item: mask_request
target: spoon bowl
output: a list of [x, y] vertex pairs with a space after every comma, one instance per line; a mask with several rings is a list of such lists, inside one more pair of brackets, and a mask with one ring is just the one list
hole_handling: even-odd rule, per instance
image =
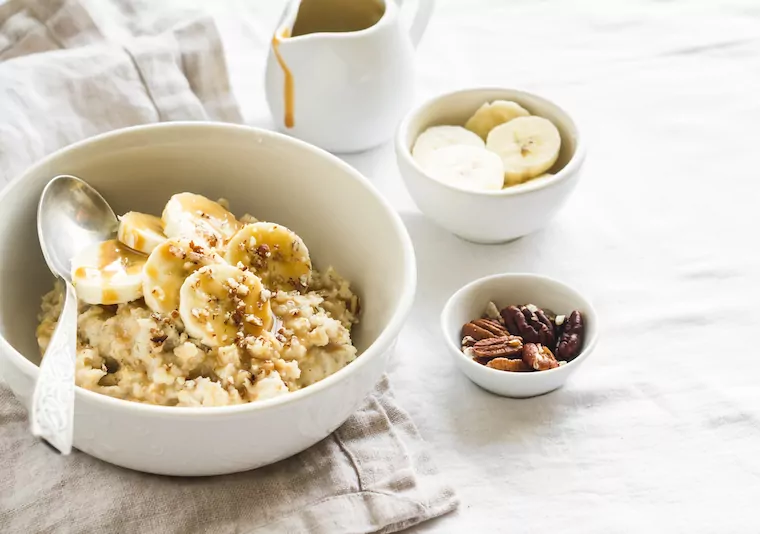
[[107, 202], [96, 190], [80, 179], [70, 175], [60, 175], [52, 179], [43, 190], [38, 207], [37, 220], [39, 241], [46, 262], [55, 275], [70, 282], [71, 278], [70, 266], [72, 258], [87, 245], [112, 238], [118, 227], [117, 217]]
[[109, 239], [117, 232], [118, 220], [114, 212], [102, 196], [84, 181], [69, 175], [60, 175], [52, 179], [43, 190], [38, 206], [37, 216], [38, 236], [44, 258], [51, 271], [65, 282], [66, 291], [60, 316], [40, 366], [40, 373], [34, 388], [31, 415], [32, 432], [63, 454], [68, 454], [72, 449], [77, 335], [77, 298], [71, 275], [71, 259], [86, 246]]

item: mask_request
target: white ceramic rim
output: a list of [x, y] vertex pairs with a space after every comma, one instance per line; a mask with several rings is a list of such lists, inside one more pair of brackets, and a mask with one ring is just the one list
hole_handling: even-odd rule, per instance
[[[598, 316], [592, 303], [574, 288], [556, 279], [547, 276], [530, 273], [502, 273], [479, 278], [467, 284], [452, 294], [443, 308], [440, 319], [440, 325], [442, 333], [448, 346], [457, 353], [459, 358], [467, 362], [467, 364], [499, 376], [518, 377], [517, 380], [539, 380], [541, 376], [546, 376], [551, 373], [564, 372], [587, 357], [594, 349], [597, 343], [599, 334], [599, 325]], [[453, 310], [453, 301], [462, 295], [472, 290], [474, 286], [495, 279], [506, 279], [509, 278], [529, 278], [546, 281], [561, 286], [582, 301], [593, 317], [594, 323], [594, 336], [590, 339], [584, 339], [584, 348], [578, 356], [563, 366], [548, 370], [536, 372], [507, 372], [487, 367], [474, 361], [463, 353], [460, 346], [454, 344], [447, 334], [447, 325], [449, 317]]]
[[[581, 135], [577, 125], [571, 114], [554, 102], [531, 92], [503, 87], [490, 86], [486, 87], [464, 89], [440, 94], [427, 100], [407, 113], [397, 129], [396, 144], [397, 153], [416, 169], [428, 180], [436, 184], [454, 191], [477, 197], [504, 197], [517, 196], [557, 185], [576, 173], [585, 159], [586, 153], [586, 147], [585, 140]], [[533, 180], [496, 191], [481, 191], [465, 189], [442, 182], [431, 177], [412, 157], [407, 132], [409, 123], [417, 117], [422, 111], [443, 100], [453, 96], [476, 93], [497, 92], [506, 91], [537, 100], [554, 107], [566, 115], [576, 140], [575, 150], [569, 162], [558, 172], [551, 177], [539, 180]]]
[[[128, 127], [101, 134], [69, 145], [54, 152], [28, 168], [20, 176], [13, 180], [0, 191], [0, 207], [6, 202], [10, 191], [26, 176], [64, 152], [107, 139], [147, 130], [213, 129], [246, 131], [264, 137], [270, 137], [326, 158], [364, 185], [389, 215], [397, 236], [401, 239], [404, 258], [404, 286], [400, 288], [401, 298], [391, 319], [374, 342], [355, 360], [335, 373], [316, 383], [286, 395], [249, 403], [225, 406], [194, 407], [162, 406], [120, 399], [76, 386], [75, 390], [77, 394], [94, 402], [103, 402], [116, 409], [137, 410], [151, 415], [188, 417], [224, 415], [254, 411], [298, 401], [344, 380], [351, 372], [367, 364], [370, 359], [378, 356], [389, 347], [393, 339], [399, 334], [413, 303], [416, 289], [416, 260], [411, 239], [399, 215], [365, 176], [345, 162], [326, 151], [303, 141], [277, 132], [249, 126], [209, 121], [178, 121]], [[24, 357], [0, 335], [0, 349], [9, 354], [24, 371], [31, 373], [36, 382], [39, 367]]]

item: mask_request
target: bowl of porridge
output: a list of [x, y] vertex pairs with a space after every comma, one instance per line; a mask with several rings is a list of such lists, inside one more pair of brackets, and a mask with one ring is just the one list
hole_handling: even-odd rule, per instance
[[51, 154], [7, 187], [0, 197], [0, 250], [14, 252], [0, 257], [0, 374], [23, 404], [29, 407], [40, 361], [60, 313], [61, 290], [45, 266], [35, 234], [36, 205], [44, 185], [56, 174], [74, 174], [96, 187], [121, 217], [117, 236], [77, 253], [71, 266], [79, 300], [74, 447], [116, 465], [153, 473], [189, 476], [237, 472], [262, 466], [295, 454], [330, 434], [357, 408], [382, 375], [415, 294], [415, 266], [412, 245], [400, 219], [361, 174], [330, 154], [287, 136], [247, 127], [210, 123], [175, 123], [131, 128], [95, 137]]

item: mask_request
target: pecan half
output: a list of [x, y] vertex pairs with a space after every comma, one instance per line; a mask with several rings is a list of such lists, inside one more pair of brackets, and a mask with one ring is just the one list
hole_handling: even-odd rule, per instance
[[524, 341], [528, 343], [541, 343], [551, 347], [555, 347], [555, 341], [554, 326], [544, 312], [533, 305], [519, 307], [515, 306], [510, 306], [504, 309], [501, 313], [508, 330], [516, 335], [523, 337]]
[[540, 344], [530, 343], [526, 343], [523, 348], [522, 355], [522, 359], [525, 364], [538, 371], [546, 370], [555, 368], [559, 366], [559, 364], [550, 350], [546, 347]]
[[560, 360], [571, 361], [579, 355], [582, 349], [585, 328], [582, 315], [580, 311], [574, 310], [564, 321], [561, 327], [556, 353]]
[[462, 338], [471, 337], [477, 340], [492, 338], [507, 335], [508, 333], [506, 329], [498, 322], [490, 319], [476, 319], [464, 325], [462, 329]]
[[473, 353], [480, 363], [486, 363], [482, 360], [487, 360], [499, 357], [509, 358], [518, 357], [522, 352], [523, 346], [521, 337], [516, 336], [505, 335], [498, 337], [484, 339], [477, 342], [471, 347]]
[[509, 306], [501, 310], [501, 314], [506, 326], [507, 330], [516, 334], [520, 334], [516, 324], [515, 319], [516, 315], [520, 313], [520, 309], [515, 306]]
[[510, 359], [502, 357], [498, 357], [489, 361], [485, 366], [498, 370], [516, 372], [529, 372], [533, 369], [527, 365], [522, 359]]

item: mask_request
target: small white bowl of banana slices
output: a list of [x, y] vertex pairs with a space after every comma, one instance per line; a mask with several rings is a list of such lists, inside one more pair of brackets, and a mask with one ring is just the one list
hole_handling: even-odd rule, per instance
[[413, 110], [402, 121], [396, 137], [396, 155], [401, 174], [411, 195], [422, 212], [443, 228], [469, 241], [491, 244], [507, 242], [539, 230], [547, 224], [568, 198], [578, 181], [585, 156], [585, 145], [573, 120], [568, 113], [555, 104], [534, 94], [508, 88], [474, 88], [437, 96]]

